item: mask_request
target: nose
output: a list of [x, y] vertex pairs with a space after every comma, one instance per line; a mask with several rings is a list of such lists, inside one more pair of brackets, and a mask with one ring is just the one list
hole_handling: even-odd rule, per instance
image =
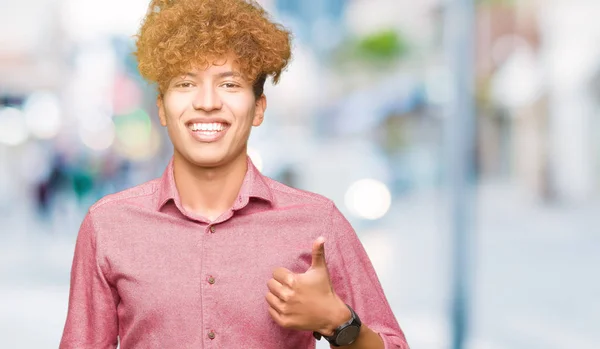
[[194, 109], [198, 110], [202, 110], [208, 112], [222, 108], [222, 102], [218, 93], [213, 87], [204, 87], [206, 88], [199, 89], [193, 101], [193, 105]]

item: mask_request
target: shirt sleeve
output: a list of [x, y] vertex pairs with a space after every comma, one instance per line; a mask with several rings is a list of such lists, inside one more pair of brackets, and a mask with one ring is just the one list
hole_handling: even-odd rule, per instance
[[373, 266], [365, 250], [356, 233], [348, 221], [333, 203], [330, 213], [330, 225], [326, 236], [330, 237], [331, 244], [325, 243], [325, 253], [332, 283], [335, 291], [341, 299], [353, 308], [363, 323], [382, 337], [386, 349], [409, 349], [406, 339], [389, 305]]
[[97, 235], [89, 212], [82, 222], [77, 238], [71, 272], [69, 301], [67, 317], [59, 349], [91, 348], [102, 349], [116, 349], [118, 341], [118, 329], [117, 306], [119, 301], [117, 291], [109, 285], [103, 271], [98, 262], [98, 256]]

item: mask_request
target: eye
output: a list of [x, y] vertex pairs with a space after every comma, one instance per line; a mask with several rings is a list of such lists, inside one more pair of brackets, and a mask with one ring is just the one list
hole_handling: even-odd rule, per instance
[[177, 88], [189, 88], [193, 86], [194, 85], [190, 82], [187, 82], [185, 81], [183, 82], [178, 83], [174, 86]]
[[241, 86], [235, 83], [229, 82], [225, 82], [227, 83], [224, 83], [220, 86], [226, 87], [224, 88], [230, 89], [239, 87]]

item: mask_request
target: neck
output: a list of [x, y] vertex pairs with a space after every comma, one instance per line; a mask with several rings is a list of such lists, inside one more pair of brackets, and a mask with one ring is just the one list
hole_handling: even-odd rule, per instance
[[238, 157], [224, 166], [205, 168], [192, 164], [175, 152], [173, 162], [173, 167], [175, 183], [184, 209], [195, 214], [206, 218], [212, 221], [232, 207], [238, 195], [247, 171], [247, 156], [246, 152], [242, 152]]

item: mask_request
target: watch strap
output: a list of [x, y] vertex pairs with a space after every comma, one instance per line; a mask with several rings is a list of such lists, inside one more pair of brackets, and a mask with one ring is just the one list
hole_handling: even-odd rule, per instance
[[340, 332], [350, 326], [361, 327], [362, 324], [360, 319], [353, 309], [348, 305], [346, 304], [351, 313], [351, 319], [339, 326], [335, 329], [333, 335], [329, 336], [325, 336], [318, 332], [313, 332], [313, 336], [318, 340], [324, 338], [333, 346], [338, 347], [341, 345], [337, 341], [338, 336]]

